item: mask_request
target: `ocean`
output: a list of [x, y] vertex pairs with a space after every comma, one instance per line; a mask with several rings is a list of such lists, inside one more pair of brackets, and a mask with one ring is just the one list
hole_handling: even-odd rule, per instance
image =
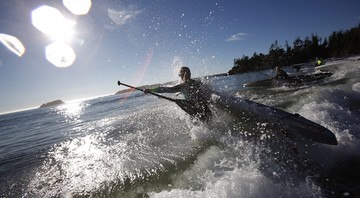
[[[329, 61], [320, 69], [333, 72], [332, 76], [318, 83], [299, 87], [245, 88], [244, 83], [274, 76], [274, 71], [267, 71], [202, 79], [205, 84], [217, 91], [244, 98], [300, 115], [331, 130], [338, 140], [338, 145], [328, 145], [309, 141], [305, 142], [297, 142], [278, 135], [277, 131], [271, 130], [266, 140], [255, 135], [263, 132], [263, 127], [270, 123], [257, 123], [253, 120], [248, 123], [234, 123], [234, 116], [220, 110], [216, 114], [214, 123], [206, 124], [195, 122], [174, 103], [137, 91], [64, 104], [60, 106], [35, 109], [0, 115], [0, 197], [196, 197], [355, 197], [360, 197], [360, 65], [359, 56], [341, 60]], [[310, 70], [314, 67], [309, 65], [302, 70]], [[284, 69], [289, 73], [294, 71], [289, 67]], [[171, 94], [164, 94], [170, 97], [179, 97]], [[114, 79], [114, 87], [119, 79]]]

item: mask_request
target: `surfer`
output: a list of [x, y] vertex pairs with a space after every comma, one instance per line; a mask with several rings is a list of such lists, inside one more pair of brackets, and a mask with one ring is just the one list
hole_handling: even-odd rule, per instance
[[276, 69], [276, 73], [277, 73], [275, 77], [273, 78], [276, 79], [288, 79], [289, 77], [287, 73], [283, 70], [279, 67], [281, 66], [277, 66]]
[[185, 100], [186, 100], [193, 104], [192, 107], [193, 107], [192, 111], [196, 111], [195, 116], [202, 121], [208, 121], [211, 116], [211, 111], [208, 106], [208, 102], [210, 97], [208, 92], [204, 91], [204, 85], [199, 81], [191, 79], [191, 72], [189, 68], [184, 66], [180, 68], [179, 76], [181, 79], [182, 83], [172, 87], [160, 87], [149, 89], [144, 89], [145, 93], [155, 92], [158, 93], [172, 93], [181, 92], [184, 96]]

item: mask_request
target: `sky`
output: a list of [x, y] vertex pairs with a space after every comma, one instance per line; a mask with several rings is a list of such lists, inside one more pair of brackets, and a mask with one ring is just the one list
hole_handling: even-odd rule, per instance
[[356, 27], [360, 22], [360, 0], [307, 0], [297, 1], [279, 0], [275, 1], [261, 0], [98, 0], [76, 0], [80, 6], [69, 5], [70, 0], [55, 0], [51, 1], [33, 0], [0, 1], [0, 114], [39, 106], [43, 103], [59, 99], [66, 102], [80, 99], [113, 94], [126, 87], [120, 87], [116, 84], [117, 80], [136, 86], [168, 82], [178, 80], [178, 68], [186, 64], [192, 71], [192, 77], [197, 77], [228, 72], [232, 68], [234, 59], [246, 56], [251, 57], [255, 52], [267, 54], [271, 44], [277, 41], [281, 47], [288, 41], [290, 45], [298, 37], [303, 38], [315, 34], [322, 38], [326, 38], [334, 31], [341, 31]]

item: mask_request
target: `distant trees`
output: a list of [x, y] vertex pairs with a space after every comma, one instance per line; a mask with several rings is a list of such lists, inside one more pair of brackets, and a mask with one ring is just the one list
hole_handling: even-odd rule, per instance
[[323, 59], [332, 57], [336, 58], [354, 55], [360, 53], [360, 23], [357, 27], [344, 31], [335, 31], [327, 38], [323, 39], [314, 34], [309, 37], [305, 37], [303, 41], [300, 37], [295, 39], [291, 47], [286, 40], [284, 47], [280, 46], [279, 45], [277, 40], [270, 46], [268, 54], [258, 54], [255, 52], [251, 58], [244, 56], [241, 58], [234, 59], [234, 67], [227, 73], [232, 74], [241, 73], [253, 71], [273, 68], [278, 65], [282, 66], [286, 65], [290, 65], [312, 61], [318, 57]]

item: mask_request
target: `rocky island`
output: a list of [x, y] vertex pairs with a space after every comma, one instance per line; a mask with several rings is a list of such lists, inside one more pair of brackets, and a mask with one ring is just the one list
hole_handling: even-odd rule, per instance
[[66, 104], [61, 100], [56, 100], [42, 104], [39, 108], [41, 108], [53, 106], [57, 106], [62, 104]]

